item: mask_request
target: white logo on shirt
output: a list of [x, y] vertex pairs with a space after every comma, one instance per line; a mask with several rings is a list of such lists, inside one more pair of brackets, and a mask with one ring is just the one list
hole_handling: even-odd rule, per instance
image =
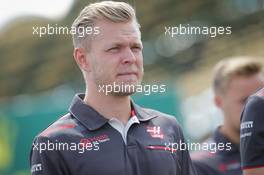
[[247, 121], [242, 123], [241, 124], [241, 130], [244, 129], [254, 128], [253, 127], [253, 121]]
[[42, 170], [42, 164], [35, 164], [33, 165], [32, 165], [31, 169], [31, 173], [37, 172]]
[[[242, 123], [241, 122], [240, 130], [241, 128], [241, 133], [240, 138], [250, 137], [252, 135], [251, 128], [253, 128], [253, 121], [247, 121]], [[244, 132], [242, 131], [245, 130]]]
[[151, 134], [150, 135], [154, 138], [158, 138], [163, 139], [164, 138], [164, 134], [163, 136], [161, 129], [160, 130], [160, 126], [155, 126], [151, 127], [147, 127], [147, 132]]

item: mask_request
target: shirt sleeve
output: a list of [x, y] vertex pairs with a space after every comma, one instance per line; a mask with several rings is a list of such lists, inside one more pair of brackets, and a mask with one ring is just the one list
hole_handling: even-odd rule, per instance
[[49, 138], [45, 137], [36, 137], [33, 142], [30, 154], [30, 163], [31, 175], [69, 175], [69, 172], [67, 167], [62, 157], [59, 152], [55, 149], [55, 145]]
[[[198, 175], [197, 171], [196, 170], [190, 157], [189, 151], [186, 147], [186, 149], [182, 149], [181, 151], [182, 155], [181, 170], [181, 175]], [[183, 133], [181, 128], [179, 128], [179, 132], [181, 137], [182, 143], [186, 143], [184, 137]]]
[[241, 145], [240, 143], [241, 157], [242, 169], [255, 168], [264, 167], [264, 97], [262, 96], [254, 96], [250, 97], [244, 109], [242, 114], [241, 127], [240, 126], [241, 132], [240, 137]]
[[182, 175], [198, 175], [198, 174], [192, 162], [190, 157], [188, 149], [187, 151], [186, 149], [183, 153], [183, 158], [184, 156], [183, 161], [183, 170], [182, 168], [183, 172]]

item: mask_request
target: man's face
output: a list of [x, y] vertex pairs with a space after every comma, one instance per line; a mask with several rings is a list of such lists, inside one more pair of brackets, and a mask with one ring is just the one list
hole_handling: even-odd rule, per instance
[[[94, 36], [91, 42], [91, 48], [87, 55], [90, 60], [91, 68], [91, 72], [89, 73], [90, 79], [90, 83], [94, 83], [98, 87], [104, 85], [113, 85], [114, 83], [117, 85], [136, 85], [140, 84], [143, 76], [143, 63], [142, 48], [141, 35], [137, 25], [135, 22], [119, 23], [115, 23], [108, 21], [104, 20], [96, 21], [96, 26], [99, 27], [100, 34]], [[118, 92], [112, 92], [111, 95], [129, 95], [133, 93], [133, 91], [125, 90]]]
[[234, 130], [239, 133], [240, 129], [240, 116], [247, 98], [257, 90], [264, 86], [263, 80], [260, 74], [255, 74], [257, 75], [247, 76], [237, 76], [233, 77], [227, 86], [225, 92], [221, 95], [219, 97], [221, 101], [221, 105], [220, 107], [223, 111], [226, 122], [225, 124], [230, 126], [229, 127], [233, 130]]

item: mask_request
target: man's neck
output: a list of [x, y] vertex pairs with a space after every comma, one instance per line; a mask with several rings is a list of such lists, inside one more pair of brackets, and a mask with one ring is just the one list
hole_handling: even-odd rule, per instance
[[220, 133], [221, 133], [231, 142], [238, 145], [240, 142], [240, 133], [235, 131], [236, 130], [229, 128], [231, 127], [227, 127], [224, 123], [224, 125], [220, 127]]
[[84, 102], [92, 107], [103, 116], [108, 119], [115, 118], [119, 120], [123, 123], [126, 124], [130, 116], [131, 112], [131, 107], [130, 96], [122, 96], [106, 95], [97, 91], [96, 92], [86, 91], [85, 95]]

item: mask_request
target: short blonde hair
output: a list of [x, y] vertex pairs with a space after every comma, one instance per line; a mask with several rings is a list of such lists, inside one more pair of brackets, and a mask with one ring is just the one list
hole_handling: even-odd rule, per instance
[[214, 69], [213, 82], [213, 88], [216, 94], [217, 93], [221, 93], [221, 94], [225, 93], [225, 91], [230, 82], [234, 77], [241, 76], [245, 77], [254, 75], [259, 73], [263, 73], [262, 71], [263, 67], [261, 63], [254, 58], [250, 57], [234, 57], [232, 58], [226, 59], [221, 61], [216, 65]]
[[[90, 4], [83, 9], [75, 20], [72, 25], [72, 28], [74, 28], [78, 31], [78, 28], [83, 27], [81, 28], [94, 27], [97, 20], [108, 20], [115, 23], [126, 22], [134, 21], [139, 25], [136, 18], [135, 11], [132, 7], [132, 6], [124, 2], [104, 1], [100, 2]], [[88, 34], [86, 34], [82, 38], [78, 32], [72, 34], [74, 48], [75, 47], [84, 47], [85, 49], [89, 49], [91, 41], [88, 41]]]

